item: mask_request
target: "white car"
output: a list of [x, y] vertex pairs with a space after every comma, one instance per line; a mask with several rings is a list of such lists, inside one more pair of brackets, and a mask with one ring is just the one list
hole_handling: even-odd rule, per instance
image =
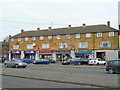
[[105, 65], [107, 62], [104, 60], [100, 58], [93, 58], [95, 59], [90, 59], [88, 63], [90, 65]]

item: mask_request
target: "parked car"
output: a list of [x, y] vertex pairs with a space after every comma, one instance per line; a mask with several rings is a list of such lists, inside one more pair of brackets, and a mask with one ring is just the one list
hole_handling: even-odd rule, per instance
[[106, 71], [110, 74], [116, 73], [120, 73], [120, 59], [113, 59], [115, 60], [111, 60], [107, 62], [106, 67]]
[[36, 60], [30, 59], [19, 59], [23, 62], [27, 63], [31, 63]]
[[104, 60], [100, 58], [93, 58], [95, 59], [90, 59], [88, 63], [90, 65], [105, 65], [107, 62]]
[[50, 62], [50, 60], [46, 58], [44, 58], [37, 60], [33, 61], [33, 64], [49, 64]]
[[80, 63], [80, 59], [76, 58], [71, 58], [73, 59], [68, 59], [68, 60], [63, 62], [62, 65], [68, 65], [72, 64], [75, 65], [79, 65]]
[[81, 61], [80, 64], [83, 65], [83, 64], [88, 65], [90, 59], [85, 58], [81, 58], [80, 61]]
[[55, 60], [49, 59], [50, 63], [56, 63], [56, 61]]
[[4, 65], [7, 69], [7, 67], [13, 67], [17, 68], [21, 67], [25, 68], [27, 65], [27, 63], [23, 62], [20, 60], [6, 60], [4, 61]]

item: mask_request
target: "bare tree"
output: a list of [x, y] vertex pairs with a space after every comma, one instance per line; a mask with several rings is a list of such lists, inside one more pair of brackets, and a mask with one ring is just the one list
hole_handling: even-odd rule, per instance
[[4, 38], [4, 42], [9, 42], [9, 36], [7, 36]]

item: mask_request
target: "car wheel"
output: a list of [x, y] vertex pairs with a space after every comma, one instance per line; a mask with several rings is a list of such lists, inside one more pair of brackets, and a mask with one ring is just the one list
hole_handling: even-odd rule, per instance
[[26, 66], [23, 66], [23, 68], [26, 68]]
[[99, 65], [99, 63], [96, 64]]
[[7, 69], [8, 65], [7, 64], [4, 65]]
[[18, 65], [16, 63], [15, 68], [18, 68]]
[[108, 74], [113, 74], [114, 72], [114, 70], [113, 69], [109, 69], [108, 72]]

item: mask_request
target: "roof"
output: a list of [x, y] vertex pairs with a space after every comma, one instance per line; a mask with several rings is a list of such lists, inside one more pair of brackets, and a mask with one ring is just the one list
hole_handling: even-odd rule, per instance
[[12, 37], [27, 37], [34, 36], [49, 35], [59, 35], [70, 34], [85, 33], [91, 33], [102, 32], [106, 32], [117, 31], [119, 30], [110, 27], [106, 25], [93, 25], [91, 26], [86, 26], [82, 27], [84, 26], [74, 27], [60, 28], [53, 29], [49, 30], [49, 29], [42, 30], [38, 30], [24, 31], [21, 33], [17, 34], [14, 36]]

